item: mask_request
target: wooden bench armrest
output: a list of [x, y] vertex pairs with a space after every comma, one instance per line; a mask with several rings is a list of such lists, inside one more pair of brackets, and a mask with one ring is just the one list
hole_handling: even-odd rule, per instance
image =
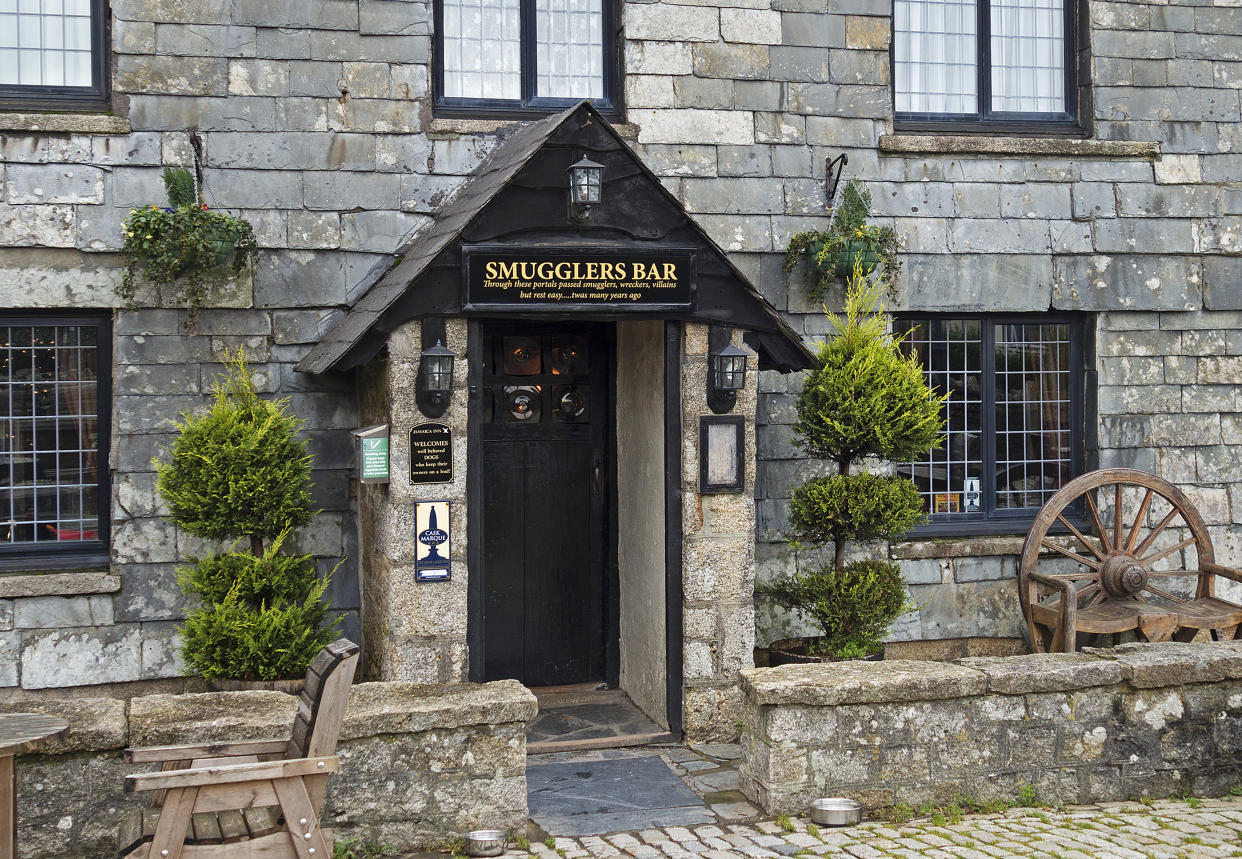
[[1202, 565], [1204, 571], [1233, 581], [1242, 582], [1242, 570], [1238, 570], [1214, 563], [1206, 563]]
[[243, 756], [269, 754], [282, 754], [287, 750], [288, 739], [263, 740], [180, 745], [124, 749], [124, 760], [128, 763], [148, 763], [222, 757]]
[[323, 757], [236, 764], [223, 764], [216, 766], [131, 775], [125, 777], [124, 790], [130, 792], [197, 787], [327, 774], [339, 770], [339, 758], [335, 755]]
[[1033, 581], [1061, 591], [1063, 594], [1072, 595], [1076, 593], [1076, 587], [1072, 579], [1048, 576], [1034, 571], [1028, 571], [1026, 574], [1029, 579]]

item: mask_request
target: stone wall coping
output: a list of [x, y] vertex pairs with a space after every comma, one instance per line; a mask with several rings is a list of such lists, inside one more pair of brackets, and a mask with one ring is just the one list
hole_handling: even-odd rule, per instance
[[1011, 695], [1067, 691], [1128, 682], [1131, 687], [1141, 689], [1242, 679], [1242, 641], [1202, 643], [1140, 642], [1119, 645], [1113, 648], [1085, 648], [1082, 653], [965, 658], [952, 664], [908, 660], [838, 662], [741, 670], [742, 685], [748, 699], [759, 705], [807, 705], [816, 706], [932, 700], [981, 695], [986, 692]]
[[1126, 678], [1124, 667], [1119, 661], [1101, 659], [1093, 655], [1081, 653], [1041, 653], [1006, 657], [975, 657], [956, 660], [957, 664], [980, 671], [986, 675], [988, 692], [1012, 695], [1061, 691], [1069, 691], [1097, 686], [1115, 685]]
[[81, 571], [83, 572], [0, 575], [0, 599], [45, 596], [64, 596], [118, 592], [121, 587], [121, 576], [99, 571]]
[[[38, 754], [112, 750], [121, 748], [232, 740], [281, 738], [289, 736], [299, 698], [277, 691], [251, 691], [147, 695], [126, 701], [118, 698], [44, 698], [0, 702], [0, 712], [32, 712], [57, 716], [70, 722], [70, 732], [65, 738], [39, 746]], [[341, 740], [481, 725], [526, 722], [538, 715], [536, 696], [514, 679], [482, 684], [422, 684], [387, 682], [362, 683], [351, 687]]]
[[[448, 136], [494, 133], [505, 127], [528, 122], [528, 120], [502, 119], [483, 119], [440, 117], [431, 120], [427, 128], [427, 133], [433, 137], [441, 135]], [[624, 140], [637, 141], [640, 128], [636, 124], [618, 122], [611, 125]]]
[[1152, 159], [1161, 157], [1161, 143], [1153, 141], [1138, 141], [1040, 137], [1013, 137], [974, 135], [942, 135], [886, 134], [879, 137], [878, 148], [881, 153], [922, 154], [967, 154], [1044, 155], [1082, 157]]
[[955, 664], [908, 660], [866, 661], [787, 665], [771, 668], [744, 669], [740, 672], [744, 692], [749, 699], [760, 705], [797, 705], [826, 706], [942, 699], [982, 695], [986, 691], [987, 679], [983, 672]]
[[62, 718], [69, 723], [69, 733], [63, 738], [40, 743], [35, 754], [52, 754], [119, 749], [127, 746], [128, 726], [125, 700], [113, 698], [43, 698], [28, 700], [8, 700], [0, 702], [0, 712], [9, 713], [29, 712]]
[[58, 113], [54, 114], [36, 113], [0, 112], [0, 131], [46, 133], [71, 133], [95, 135], [109, 135], [130, 134], [132, 129], [128, 118], [106, 114], [82, 113]]

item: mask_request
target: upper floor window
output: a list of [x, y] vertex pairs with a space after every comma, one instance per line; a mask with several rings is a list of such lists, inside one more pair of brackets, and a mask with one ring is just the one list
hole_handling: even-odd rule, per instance
[[604, 113], [614, 108], [616, 86], [613, 0], [436, 0], [434, 85], [436, 105], [440, 113], [468, 112], [498, 115], [554, 111], [588, 98]]
[[108, 326], [105, 318], [67, 318], [0, 316], [0, 569], [60, 559], [60, 564], [107, 562], [109, 485], [107, 464], [108, 446]]
[[948, 125], [971, 126], [992, 130], [1019, 131], [1053, 128], [1076, 129], [1077, 103], [1075, 0], [894, 0], [893, 46], [894, 102], [897, 123], [902, 129], [943, 128]]
[[107, 0], [0, 0], [0, 104], [12, 107], [49, 108], [102, 107], [105, 96]]
[[917, 462], [898, 465], [898, 472], [912, 478], [924, 500], [930, 523], [918, 530], [951, 534], [1024, 531], [1037, 512], [1056, 490], [1084, 470], [1085, 386], [1084, 377], [1085, 327], [1077, 317], [1040, 316], [1010, 317], [975, 315], [958, 317], [924, 316], [898, 319], [895, 329], [910, 332], [902, 346], [916, 355], [924, 367], [929, 385], [939, 393], [950, 393], [943, 411], [945, 426], [942, 445]]

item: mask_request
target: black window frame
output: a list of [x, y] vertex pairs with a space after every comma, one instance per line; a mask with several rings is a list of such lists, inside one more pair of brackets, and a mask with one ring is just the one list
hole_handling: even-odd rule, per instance
[[[539, 97], [534, 93], [537, 82], [536, 29], [536, 0], [520, 0], [521, 58], [521, 97], [516, 100], [499, 99], [451, 98], [444, 96], [443, 25], [443, 0], [433, 0], [433, 55], [432, 70], [433, 112], [436, 117], [451, 118], [519, 119], [536, 117], [559, 112], [580, 102], [579, 98], [553, 98]], [[602, 0], [603, 30], [603, 98], [591, 99], [592, 105], [604, 116], [613, 119], [621, 117], [620, 81], [621, 77], [618, 44], [620, 38], [619, 11], [623, 0]]]
[[[981, 488], [984, 516], [967, 520], [964, 514], [928, 514], [925, 522], [907, 531], [906, 538], [955, 537], [1026, 534], [1040, 508], [1000, 509], [996, 508], [996, 429], [995, 330], [998, 325], [1069, 324], [1069, 350], [1071, 479], [1095, 468], [1098, 457], [1095, 427], [1097, 382], [1095, 368], [1094, 328], [1090, 314], [1068, 313], [918, 312], [906, 311], [893, 315], [893, 332], [901, 336], [920, 320], [979, 320], [981, 324], [981, 365], [982, 420], [980, 449], [982, 462]], [[1072, 506], [1066, 516], [1076, 527], [1088, 527], [1084, 511]], [[1052, 532], [1061, 532], [1061, 526], [1053, 526]]]
[[890, 42], [890, 74], [894, 111], [894, 130], [900, 132], [955, 133], [980, 133], [1062, 136], [1081, 136], [1087, 132], [1082, 119], [1087, 113], [1087, 94], [1080, 86], [1080, 81], [1088, 81], [1090, 67], [1079, 34], [1090, 32], [1090, 28], [1079, 21], [1089, 3], [1076, 0], [1064, 0], [1064, 55], [1065, 111], [1058, 113], [1006, 112], [992, 110], [991, 17], [991, 0], [976, 0], [976, 74], [977, 112], [961, 114], [922, 112], [897, 112], [896, 107], [896, 32]]
[[0, 327], [21, 326], [62, 326], [95, 327], [97, 331], [96, 347], [98, 452], [97, 481], [99, 495], [97, 540], [59, 543], [0, 543], [0, 572], [52, 570], [107, 566], [110, 561], [111, 531], [111, 473], [109, 465], [111, 448], [112, 392], [112, 315], [78, 314], [70, 315], [35, 312], [13, 311], [0, 314]]
[[110, 67], [110, 36], [111, 26], [109, 0], [91, 0], [91, 48], [92, 86], [86, 87], [0, 84], [0, 110], [59, 111], [99, 112], [109, 110]]

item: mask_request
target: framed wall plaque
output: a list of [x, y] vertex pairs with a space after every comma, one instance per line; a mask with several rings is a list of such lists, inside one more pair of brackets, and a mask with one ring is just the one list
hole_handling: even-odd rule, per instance
[[744, 445], [745, 419], [740, 415], [700, 416], [700, 492], [704, 494], [721, 493], [738, 493], [743, 491], [745, 478]]
[[449, 483], [453, 478], [453, 465], [452, 432], [448, 426], [440, 423], [422, 423], [410, 429], [410, 484], [426, 484]]
[[434, 501], [420, 501], [415, 504], [415, 577], [418, 582], [450, 581], [451, 577], [451, 535], [450, 502], [446, 500]]

